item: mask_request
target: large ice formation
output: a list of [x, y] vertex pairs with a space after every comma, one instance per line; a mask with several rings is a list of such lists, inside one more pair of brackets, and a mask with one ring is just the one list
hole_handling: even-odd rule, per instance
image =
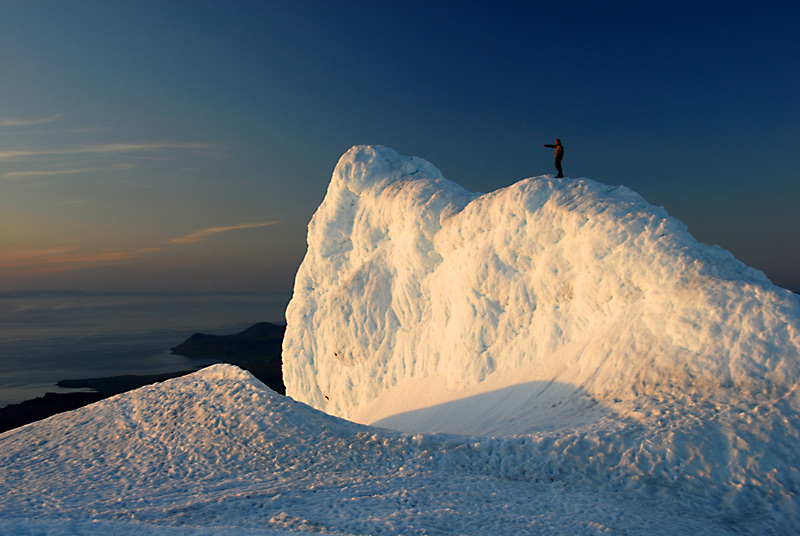
[[604, 185], [587, 179], [530, 178], [486, 195], [467, 192], [422, 159], [405, 157], [386, 147], [360, 146], [345, 153], [335, 168], [326, 196], [309, 225], [307, 254], [297, 274], [284, 345], [284, 374], [289, 396], [340, 417], [415, 431], [443, 431], [478, 434], [521, 433], [596, 419], [590, 414], [652, 396], [721, 401], [729, 397], [756, 400], [780, 398], [796, 388], [800, 367], [800, 308], [796, 295], [772, 285], [762, 273], [743, 264], [722, 248], [698, 243], [681, 223], [625, 187]]

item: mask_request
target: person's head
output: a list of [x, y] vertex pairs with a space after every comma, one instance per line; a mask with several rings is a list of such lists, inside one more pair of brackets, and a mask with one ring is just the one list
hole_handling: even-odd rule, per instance
[[561, 140], [560, 139], [556, 139], [556, 144], [559, 145], [561, 144]]

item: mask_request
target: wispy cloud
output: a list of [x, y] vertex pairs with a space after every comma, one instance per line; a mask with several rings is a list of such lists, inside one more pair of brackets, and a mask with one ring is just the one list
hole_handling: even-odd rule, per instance
[[4, 173], [1, 177], [8, 179], [20, 179], [32, 177], [41, 177], [82, 174], [106, 171], [127, 169], [131, 169], [133, 165], [127, 164], [119, 164], [114, 166], [102, 167], [95, 167], [71, 169], [49, 169], [37, 170], [17, 171]]
[[[65, 133], [74, 134], [89, 133], [93, 132], [113, 130], [111, 127], [97, 126], [92, 127], [76, 128], [67, 129]], [[57, 131], [53, 133], [58, 133]]]
[[0, 119], [0, 127], [27, 126], [34, 125], [38, 125], [48, 123], [58, 119], [62, 116], [60, 115], [61, 114], [39, 119]]
[[95, 170], [96, 168], [85, 168], [81, 169], [46, 170], [36, 170], [13, 172], [5, 173], [3, 176], [7, 178], [19, 178], [30, 177], [47, 176], [68, 175], [84, 173]]
[[230, 226], [205, 228], [185, 235], [168, 240], [165, 244], [186, 244], [198, 242], [220, 233], [236, 230], [249, 229], [274, 225], [280, 222], [272, 221], [274, 222], [262, 222], [241, 224]]
[[166, 250], [171, 246], [187, 244], [198, 242], [220, 233], [231, 231], [258, 228], [276, 224], [280, 222], [258, 222], [219, 227], [209, 227], [165, 241], [162, 246], [133, 249], [103, 249], [89, 250], [68, 246], [37, 247], [11, 246], [0, 247], [0, 270], [20, 275], [32, 276], [74, 271], [122, 263], [156, 252]]
[[63, 155], [102, 154], [108, 154], [138, 152], [152, 152], [170, 149], [195, 150], [207, 150], [218, 149], [214, 146], [209, 144], [189, 143], [116, 143], [114, 144], [105, 144], [87, 145], [64, 149], [16, 149], [0, 151], [0, 160], [16, 160], [42, 156]]
[[0, 248], [0, 269], [9, 270], [19, 272], [23, 271], [29, 275], [38, 275], [77, 270], [110, 264], [132, 259], [163, 248], [150, 248], [134, 250], [118, 250], [106, 249], [87, 251], [74, 247], [40, 247], [9, 246]]

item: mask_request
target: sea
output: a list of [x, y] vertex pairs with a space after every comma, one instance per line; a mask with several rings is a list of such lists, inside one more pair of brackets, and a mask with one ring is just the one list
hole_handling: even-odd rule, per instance
[[291, 297], [290, 293], [92, 293], [64, 291], [33, 291], [29, 292], [0, 292], [0, 408], [38, 397], [48, 392], [75, 392], [56, 385], [60, 380], [94, 378], [121, 375], [142, 375], [197, 370], [216, 361], [210, 359], [188, 358], [170, 353], [170, 349], [197, 332], [220, 335], [236, 333], [260, 321], [285, 325], [285, 309]]

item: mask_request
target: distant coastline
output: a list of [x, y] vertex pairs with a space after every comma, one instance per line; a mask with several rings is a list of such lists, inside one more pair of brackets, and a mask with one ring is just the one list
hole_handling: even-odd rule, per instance
[[[281, 366], [281, 347], [285, 326], [264, 322], [260, 322], [234, 335], [210, 335], [196, 333], [177, 346], [171, 349], [172, 353], [192, 358], [209, 358], [237, 366], [250, 372], [274, 391], [285, 395]], [[127, 375], [67, 380], [57, 382], [57, 387], [73, 389], [91, 389], [91, 392], [55, 393], [49, 391], [44, 396], [0, 408], [0, 433], [67, 411], [73, 410], [109, 397], [154, 383], [189, 374], [197, 370], [196, 369], [168, 373], [145, 375]], [[56, 291], [61, 295], [69, 291]]]

